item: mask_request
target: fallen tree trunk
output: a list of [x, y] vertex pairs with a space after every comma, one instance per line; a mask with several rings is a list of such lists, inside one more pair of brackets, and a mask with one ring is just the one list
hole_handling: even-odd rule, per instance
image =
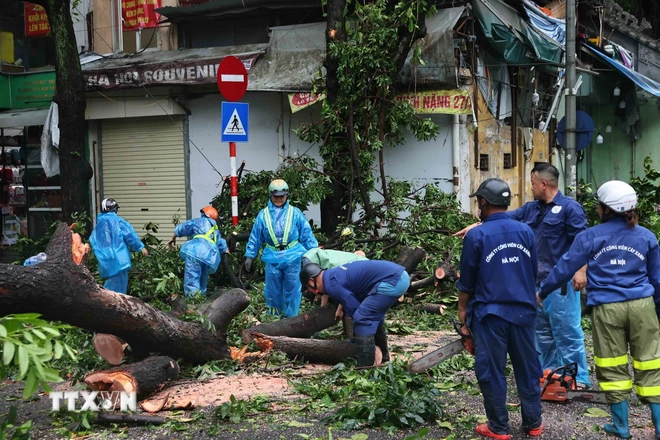
[[446, 310], [447, 306], [443, 304], [428, 303], [423, 305], [423, 310], [430, 313], [439, 314], [444, 314], [445, 310]]
[[399, 253], [397, 258], [394, 262], [399, 265], [404, 266], [405, 262], [409, 258], [413, 251], [413, 248], [408, 246], [404, 246], [399, 249]]
[[403, 265], [408, 273], [408, 274], [412, 274], [415, 270], [418, 265], [423, 261], [426, 256], [426, 252], [423, 248], [416, 247], [405, 261]]
[[208, 318], [216, 326], [216, 333], [222, 340], [226, 340], [228, 326], [230, 325], [232, 319], [248, 307], [250, 302], [250, 297], [243, 289], [233, 289], [223, 293], [214, 301], [209, 306], [204, 313]]
[[179, 366], [176, 361], [166, 356], [154, 356], [137, 363], [126, 365], [88, 374], [83, 380], [89, 388], [95, 391], [105, 391], [110, 392], [115, 391], [136, 392], [138, 399], [142, 399], [161, 389], [170, 381], [177, 379], [179, 372]]
[[292, 338], [309, 338], [318, 332], [337, 324], [335, 318], [336, 304], [329, 304], [323, 307], [317, 307], [305, 313], [291, 318], [283, 319], [274, 322], [258, 324], [242, 332], [242, 338], [245, 343], [250, 343], [253, 339], [253, 334], [262, 334], [270, 336], [284, 336]]
[[[72, 235], [66, 224], [62, 223], [57, 228], [46, 250], [48, 257], [46, 262], [30, 267], [0, 264], [0, 309], [2, 314], [23, 313], [40, 313], [45, 319], [60, 321], [95, 332], [115, 335], [124, 340], [133, 348], [141, 347], [174, 357], [201, 363], [213, 360], [230, 358], [226, 340], [207, 330], [200, 324], [181, 321], [157, 310], [137, 298], [109, 291], [99, 286], [84, 265], [76, 265], [72, 258]], [[217, 317], [218, 322], [212, 322], [217, 328], [226, 328], [234, 316], [229, 313]], [[232, 313], [237, 313], [239, 308], [234, 308]]]
[[[252, 335], [257, 345], [261, 351], [276, 350], [283, 351], [289, 358], [303, 358], [308, 362], [334, 365], [344, 361], [348, 358], [352, 358], [356, 359], [359, 353], [360, 349], [357, 345], [347, 341], [339, 341], [310, 339], [292, 338], [281, 336], [270, 336], [256, 333]], [[380, 348], [376, 347], [376, 356], [375, 365], [382, 363], [382, 353]]]
[[414, 281], [410, 283], [410, 286], [407, 292], [408, 294], [412, 294], [417, 292], [418, 291], [427, 287], [433, 286], [436, 282], [434, 277], [430, 276], [421, 280]]

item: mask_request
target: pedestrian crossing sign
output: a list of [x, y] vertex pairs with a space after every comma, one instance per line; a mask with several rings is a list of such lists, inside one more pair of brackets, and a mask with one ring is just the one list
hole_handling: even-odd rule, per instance
[[221, 121], [221, 142], [248, 142], [249, 104], [236, 102], [222, 102]]

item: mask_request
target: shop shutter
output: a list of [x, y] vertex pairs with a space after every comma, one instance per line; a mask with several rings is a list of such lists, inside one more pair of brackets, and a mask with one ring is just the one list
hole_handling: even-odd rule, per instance
[[119, 214], [132, 224], [141, 237], [145, 232], [142, 226], [151, 221], [159, 225], [157, 237], [167, 242], [173, 233], [172, 217], [178, 214], [182, 222], [186, 220], [186, 187], [183, 132], [183, 121], [180, 117], [173, 120], [168, 117], [136, 117], [138, 118], [103, 120], [101, 126], [102, 196], [116, 199], [120, 206]]

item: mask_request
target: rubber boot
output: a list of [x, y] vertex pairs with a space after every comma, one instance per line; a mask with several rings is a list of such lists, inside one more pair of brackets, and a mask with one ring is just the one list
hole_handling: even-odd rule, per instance
[[361, 336], [356, 336], [356, 343], [359, 350], [357, 360], [357, 366], [360, 367], [369, 366], [373, 366], [375, 359], [375, 339], [374, 335], [365, 335]]
[[379, 347], [382, 352], [382, 364], [390, 361], [388, 346], [388, 342], [387, 333], [384, 323], [381, 322], [378, 327], [375, 336], [375, 345]]
[[653, 423], [655, 427], [655, 437], [656, 439], [660, 439], [660, 403], [649, 403], [649, 406], [651, 410], [651, 414]]
[[627, 399], [623, 401], [615, 404], [610, 404], [610, 408], [613, 422], [612, 424], [606, 424], [603, 429], [609, 434], [621, 438], [626, 439], [630, 438], [630, 433], [628, 425], [628, 419], [629, 403]]

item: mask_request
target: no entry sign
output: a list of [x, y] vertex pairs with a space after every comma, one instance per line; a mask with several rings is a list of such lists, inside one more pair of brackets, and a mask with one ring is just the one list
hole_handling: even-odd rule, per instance
[[218, 69], [217, 79], [220, 92], [225, 99], [232, 102], [240, 100], [244, 95], [246, 91], [248, 82], [248, 74], [241, 60], [233, 56], [228, 56], [222, 60]]

